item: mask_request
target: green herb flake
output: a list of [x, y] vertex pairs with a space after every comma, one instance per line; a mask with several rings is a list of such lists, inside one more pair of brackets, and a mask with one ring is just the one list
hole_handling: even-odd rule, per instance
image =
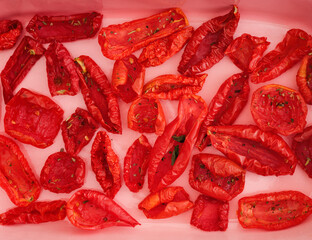
[[71, 158], [73, 162], [76, 162], [76, 159], [75, 158]]
[[176, 145], [174, 148], [174, 150], [171, 157], [171, 165], [173, 166], [174, 165], [177, 158], [179, 154], [179, 145]]
[[181, 135], [179, 136], [173, 135], [172, 138], [176, 141], [182, 143], [184, 143], [185, 139], [185, 135]]
[[83, 204], [85, 204], [90, 201], [88, 200], [86, 200], [81, 203]]
[[311, 162], [311, 158], [307, 157], [306, 160], [305, 166], [306, 166]]

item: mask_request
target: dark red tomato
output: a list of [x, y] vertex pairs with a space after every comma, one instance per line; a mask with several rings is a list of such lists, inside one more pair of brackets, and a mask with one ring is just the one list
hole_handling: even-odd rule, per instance
[[103, 190], [105, 195], [113, 199], [116, 194], [119, 190], [121, 186], [121, 173], [118, 156], [116, 155], [111, 146], [111, 142], [109, 136], [103, 131], [99, 131], [94, 140], [91, 151], [91, 165], [94, 172], [97, 180], [100, 184]]
[[114, 226], [128, 226], [134, 227], [140, 224], [115, 202], [111, 199], [100, 192], [92, 190], [79, 190], [73, 195], [67, 203], [66, 209], [67, 213], [67, 217], [73, 225], [79, 228], [84, 229], [92, 230], [101, 229]]
[[80, 69], [78, 73], [80, 78], [80, 83], [81, 91], [85, 101], [87, 107], [89, 111], [95, 120], [101, 124], [107, 131], [120, 134], [122, 133], [120, 114], [118, 99], [111, 86], [105, 74], [101, 69], [90, 57], [83, 55], [75, 59], [75, 60]]
[[77, 68], [70, 54], [66, 48], [61, 43], [57, 42], [52, 42], [45, 53], [46, 61], [47, 72], [48, 82], [49, 89], [52, 96], [59, 95], [76, 95], [79, 90], [79, 77], [77, 73]]
[[52, 192], [59, 193], [68, 193], [82, 186], [84, 182], [85, 172], [85, 163], [80, 157], [71, 155], [71, 154], [64, 152], [58, 152], [49, 156], [44, 165], [41, 171], [40, 178], [40, 182], [44, 189], [46, 189]]
[[230, 160], [224, 157], [216, 155], [210, 154], [198, 154], [193, 156], [191, 169], [189, 175], [189, 182], [192, 188], [206, 195], [220, 200], [227, 201], [231, 200], [243, 191], [245, 182], [245, 171], [239, 166]]
[[193, 75], [204, 71], [210, 68], [218, 62], [224, 57], [224, 53], [228, 46], [233, 40], [233, 36], [237, 27], [240, 16], [237, 5], [233, 5], [232, 10], [228, 14], [214, 18], [202, 24], [199, 28], [195, 30], [185, 49], [178, 67], [178, 71], [182, 74], [187, 75]]
[[193, 207], [193, 203], [190, 201], [188, 193], [181, 187], [167, 187], [157, 192], [149, 194], [138, 206], [143, 212], [147, 218], [158, 219], [168, 218], [174, 216], [175, 216], [187, 211]]
[[312, 212], [312, 199], [300, 192], [294, 191], [284, 191], [278, 192], [260, 194], [239, 199], [237, 214], [239, 222], [244, 228], [259, 228], [267, 230], [278, 230], [288, 228], [299, 224], [305, 220]]
[[93, 119], [89, 112], [85, 110], [78, 107], [72, 115], [62, 123], [61, 128], [63, 139], [65, 144], [65, 148], [67, 152], [73, 155], [77, 155], [82, 149], [85, 146], [89, 143], [94, 135], [96, 130], [98, 126], [97, 122]]
[[112, 81], [112, 86], [115, 90], [120, 98], [127, 103], [134, 101], [137, 97], [141, 95], [144, 83], [145, 73], [145, 67], [139, 63], [137, 58], [133, 54], [120, 60], [116, 60], [113, 70]]
[[299, 133], [293, 137], [292, 148], [292, 149], [298, 160], [298, 164], [303, 168], [310, 178], [312, 178], [312, 161], [311, 163], [312, 157], [312, 126], [308, 126], [310, 127], [305, 128], [302, 133]]
[[282, 42], [279, 43], [275, 48], [275, 49], [266, 54], [258, 63], [256, 67], [250, 75], [250, 81], [254, 83], [260, 83], [268, 81], [273, 79], [277, 77], [289, 69], [297, 63], [311, 50], [312, 44], [312, 40], [311, 36], [302, 30], [298, 29], [290, 29], [286, 34]]
[[0, 23], [0, 50], [9, 49], [13, 47], [16, 43], [22, 31], [22, 27], [23, 29], [21, 22], [17, 20], [1, 20]]
[[31, 19], [26, 28], [26, 31], [30, 33], [35, 39], [42, 43], [47, 43], [51, 42], [55, 40], [62, 42], [74, 41], [76, 40], [90, 38], [94, 37], [100, 28], [102, 21], [103, 15], [96, 12], [90, 13], [83, 13], [74, 15], [62, 16], [44, 16], [36, 15]]
[[124, 58], [124, 57], [156, 40], [167, 36], [183, 28], [188, 25], [188, 20], [180, 8], [173, 8], [168, 10], [167, 10], [149, 17], [135, 20], [121, 24], [108, 26], [101, 29], [98, 37], [98, 41], [101, 47], [103, 55], [108, 58], [115, 60]]
[[183, 75], [165, 74], [167, 75], [162, 75], [155, 78], [150, 81], [144, 85], [143, 90], [143, 94], [150, 97], [162, 99], [177, 100], [181, 97], [188, 94], [195, 94], [199, 92], [202, 88], [206, 78], [209, 75], [205, 74], [199, 74], [195, 76], [188, 77]]
[[23, 207], [28, 205], [39, 197], [40, 191], [40, 185], [32, 171], [26, 159], [23, 154], [20, 150], [18, 145], [12, 140], [4, 136], [0, 135], [0, 151], [1, 155], [0, 162], [0, 185], [6, 192], [10, 199], [15, 205]]
[[166, 124], [165, 117], [160, 101], [156, 98], [140, 97], [132, 103], [129, 109], [128, 114], [128, 128], [137, 131], [141, 133], [154, 133], [154, 132], [158, 135], [162, 134], [165, 128]]
[[293, 174], [297, 163], [297, 159], [285, 141], [280, 136], [270, 132], [265, 132], [253, 125], [237, 125], [235, 126], [209, 126], [207, 130], [213, 146], [224, 154], [229, 158], [248, 170], [261, 175], [276, 175], [276, 176], [289, 174]]
[[229, 203], [222, 201], [214, 199], [204, 195], [200, 195], [195, 202], [190, 224], [202, 230], [207, 231], [225, 231], [228, 226]]
[[63, 110], [54, 102], [49, 98], [43, 95], [36, 93], [24, 88], [22, 88], [11, 100], [6, 106], [6, 112], [4, 118], [4, 122], [5, 132], [21, 142], [29, 144], [39, 148], [45, 148], [51, 145], [59, 131], [63, 116]]
[[251, 111], [253, 118], [256, 123], [262, 130], [267, 131], [271, 131], [287, 136], [295, 133], [302, 132], [306, 124], [306, 118], [308, 109], [305, 102], [300, 93], [294, 90], [280, 85], [272, 84], [270, 85], [266, 85], [256, 90], [253, 94], [251, 102]]
[[25, 36], [15, 50], [12, 56], [10, 57], [1, 73], [1, 78], [3, 90], [3, 95], [5, 103], [8, 103], [13, 96], [13, 92], [16, 88], [22, 81], [33, 66], [45, 52], [45, 48], [41, 44], [30, 37], [29, 36]]
[[304, 57], [302, 61], [296, 77], [296, 80], [299, 91], [307, 104], [312, 104], [312, 53], [310, 52], [309, 54]]
[[141, 135], [129, 148], [126, 155], [124, 159], [124, 180], [126, 185], [130, 191], [134, 192], [138, 192], [143, 187], [145, 175], [147, 170], [149, 157], [148, 157], [152, 147], [149, 143], [145, 135]]
[[186, 43], [193, 33], [194, 28], [190, 26], [183, 29], [166, 37], [157, 40], [151, 43], [143, 49], [142, 53], [141, 53], [139, 58], [139, 62], [146, 67], [152, 67], [160, 65], [166, 61], [182, 49]]
[[65, 219], [66, 215], [66, 201], [60, 200], [56, 200], [49, 202], [34, 202], [29, 205], [25, 207], [18, 207], [11, 209], [4, 213], [0, 214], [0, 225], [29, 224], [27, 223], [36, 224], [42, 223], [61, 220]]
[[233, 40], [226, 50], [225, 53], [232, 61], [236, 66], [242, 70], [247, 72], [252, 71], [256, 68], [257, 64], [270, 43], [268, 42], [266, 37], [256, 37], [246, 33]]
[[201, 151], [210, 144], [210, 139], [207, 134], [207, 130], [208, 126], [217, 125], [229, 125], [233, 124], [241, 112], [244, 108], [248, 100], [250, 90], [247, 73], [238, 73], [240, 74], [235, 74], [226, 80], [220, 87], [218, 91], [211, 101], [208, 107], [208, 112], [206, 118], [203, 122], [200, 128], [196, 143], [197, 148]]

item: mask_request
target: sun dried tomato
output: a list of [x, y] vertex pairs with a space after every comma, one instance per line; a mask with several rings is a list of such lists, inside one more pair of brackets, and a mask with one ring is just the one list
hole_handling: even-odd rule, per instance
[[44, 16], [36, 15], [31, 19], [26, 28], [26, 31], [30, 33], [37, 40], [42, 43], [47, 43], [51, 42], [55, 40], [62, 42], [72, 41], [94, 37], [100, 28], [102, 21], [103, 15], [96, 12], [90, 13], [84, 13], [73, 15], [63, 16]]
[[296, 166], [297, 160], [290, 148], [284, 140], [280, 136], [270, 132], [265, 132], [253, 125], [237, 125], [233, 126], [209, 126], [207, 130], [213, 146], [224, 154], [229, 158], [248, 170], [261, 175], [276, 175], [276, 176], [289, 174], [293, 174]]
[[268, 81], [273, 79], [279, 76], [300, 61], [310, 50], [312, 46], [312, 40], [311, 36], [302, 30], [298, 29], [290, 29], [286, 34], [282, 42], [278, 43], [275, 49], [266, 54], [258, 63], [256, 67], [250, 75], [250, 81], [254, 83], [260, 83]]
[[92, 230], [101, 229], [114, 226], [128, 226], [134, 227], [140, 224], [115, 202], [111, 199], [100, 192], [92, 190], [79, 190], [73, 195], [67, 203], [66, 210], [67, 208], [67, 217], [73, 225], [79, 228], [84, 229]]
[[4, 213], [0, 214], [0, 225], [28, 224], [37, 224], [41, 223], [61, 220], [65, 219], [66, 215], [66, 201], [60, 200], [56, 200], [49, 202], [34, 202], [29, 205], [25, 207], [18, 207], [11, 209]]
[[123, 101], [127, 103], [131, 102], [141, 95], [144, 82], [145, 74], [145, 67], [139, 63], [137, 58], [133, 54], [120, 60], [116, 60], [113, 70], [112, 81], [112, 86]]
[[192, 166], [189, 175], [189, 182], [192, 188], [206, 195], [220, 200], [227, 201], [231, 200], [243, 191], [245, 182], [245, 171], [239, 166], [237, 164], [226, 158], [221, 156], [210, 154], [198, 154], [193, 156], [192, 162]]
[[304, 56], [297, 74], [296, 79], [297, 85], [299, 89], [299, 91], [307, 104], [312, 104], [312, 53], [311, 51], [308, 55]]
[[162, 99], [178, 100], [181, 96], [189, 94], [195, 94], [199, 92], [202, 88], [206, 78], [209, 75], [205, 74], [199, 74], [195, 76], [188, 77], [183, 75], [165, 74], [167, 75], [161, 75], [153, 79], [143, 86], [143, 92], [146, 97], [147, 96]]
[[288, 228], [299, 224], [305, 220], [312, 212], [312, 199], [300, 192], [296, 191], [283, 191], [281, 192], [265, 193], [247, 197], [241, 198], [238, 203], [239, 206], [237, 212], [239, 223], [245, 228], [259, 228], [267, 230], [278, 230]]
[[52, 96], [59, 95], [76, 95], [79, 90], [79, 77], [77, 73], [77, 68], [73, 60], [68, 51], [64, 46], [64, 45], [58, 42], [52, 42], [45, 53], [46, 61], [47, 72], [48, 82], [49, 89]]
[[306, 104], [300, 93], [294, 90], [281, 85], [273, 84], [269, 84], [271, 85], [266, 85], [256, 90], [253, 94], [251, 102], [251, 111], [253, 118], [256, 123], [262, 130], [267, 131], [271, 131], [287, 136], [291, 134], [301, 132], [304, 128], [306, 124], [307, 108]]
[[13, 92], [16, 88], [22, 81], [32, 67], [39, 59], [45, 52], [45, 48], [38, 42], [30, 37], [25, 36], [15, 50], [13, 54], [9, 59], [1, 73], [1, 78], [3, 89], [3, 95], [5, 103], [8, 103], [13, 96]]
[[63, 117], [63, 110], [54, 102], [49, 98], [43, 95], [36, 93], [24, 88], [22, 88], [10, 101], [6, 106], [6, 112], [4, 118], [4, 122], [5, 132], [16, 139], [24, 143], [30, 144], [39, 148], [45, 148], [50, 146], [58, 133]]
[[190, 26], [183, 29], [166, 37], [157, 40], [151, 43], [144, 48], [139, 58], [139, 62], [146, 67], [156, 66], [160, 65], [166, 61], [182, 49], [186, 43], [193, 33], [194, 28]]
[[224, 231], [228, 228], [228, 224], [229, 204], [230, 203], [214, 199], [204, 195], [200, 195], [195, 202], [190, 224], [202, 230], [207, 231]]
[[187, 19], [182, 10], [178, 8], [174, 8], [167, 10], [149, 17], [135, 20], [121, 24], [108, 26], [101, 29], [98, 37], [98, 41], [101, 47], [103, 55], [108, 58], [115, 60], [124, 58], [124, 57], [156, 40], [167, 36], [183, 28], [189, 24]]
[[18, 39], [21, 34], [23, 28], [21, 22], [17, 20], [1, 20], [0, 23], [0, 50], [9, 49], [13, 47], [16, 43]]
[[103, 131], [99, 131], [96, 136], [92, 145], [91, 154], [91, 165], [94, 172], [97, 180], [100, 184], [103, 190], [105, 195], [111, 198], [113, 198], [119, 190], [121, 186], [121, 173], [118, 156], [116, 155], [111, 146], [111, 142], [109, 136]]
[[165, 117], [160, 101], [156, 98], [152, 98], [143, 96], [134, 101], [131, 105], [128, 112], [128, 127], [133, 130], [137, 131], [141, 133], [154, 133], [154, 132], [158, 135], [162, 134], [165, 128], [166, 124]]
[[[28, 205], [39, 197], [40, 191], [40, 185], [32, 171], [29, 165], [27, 160], [24, 156], [19, 147], [14, 141], [4, 136], [0, 135], [0, 150], [1, 154], [0, 163], [0, 185], [6, 192], [10, 199], [15, 205], [23, 207]], [[1, 223], [1, 216], [0, 221]]]
[[178, 116], [170, 123], [166, 127], [163, 134], [157, 138], [150, 154], [148, 172], [148, 185], [151, 192], [155, 192], [173, 183], [185, 170], [188, 164], [192, 149], [193, 149], [200, 126], [207, 113], [207, 105], [201, 97], [194, 95], [184, 95], [180, 100], [178, 110]]
[[233, 36], [237, 27], [240, 16], [237, 5], [233, 5], [232, 10], [228, 14], [214, 18], [202, 24], [199, 28], [195, 30], [185, 49], [178, 67], [178, 71], [182, 74], [191, 75], [202, 72], [210, 68], [218, 62], [224, 57], [224, 53], [228, 46], [233, 40]]
[[157, 192], [149, 194], [138, 206], [143, 212], [147, 218], [158, 219], [168, 218], [174, 216], [175, 216], [187, 211], [193, 207], [193, 203], [190, 201], [188, 193], [181, 187], [168, 187], [163, 189], [162, 189]]
[[85, 101], [87, 107], [93, 118], [103, 126], [109, 132], [121, 134], [122, 130], [118, 100], [105, 74], [101, 69], [90, 57], [83, 55], [75, 59], [75, 60], [80, 69], [79, 73], [80, 79], [80, 83], [81, 91]]
[[44, 165], [41, 171], [40, 178], [40, 182], [44, 189], [46, 189], [52, 192], [59, 193], [68, 193], [82, 186], [84, 182], [85, 172], [85, 163], [80, 157], [71, 155], [71, 154], [64, 152], [58, 152], [49, 156]]
[[217, 125], [229, 125], [233, 124], [245, 106], [248, 100], [250, 90], [247, 73], [238, 73], [240, 74], [235, 74], [226, 80], [220, 87], [218, 91], [211, 101], [208, 107], [208, 112], [206, 118], [203, 122], [199, 131], [196, 143], [197, 148], [201, 151], [208, 145], [210, 144], [210, 139], [207, 134], [207, 130], [208, 126]]

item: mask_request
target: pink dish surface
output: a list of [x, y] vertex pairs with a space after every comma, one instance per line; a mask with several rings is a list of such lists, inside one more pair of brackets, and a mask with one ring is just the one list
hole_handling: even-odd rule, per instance
[[[209, 19], [225, 14], [230, 10], [233, 3], [238, 5], [241, 16], [234, 38], [246, 33], [260, 37], [264, 36], [271, 43], [265, 53], [273, 49], [283, 38], [286, 32], [292, 28], [299, 28], [311, 34], [312, 30], [312, 0], [306, 0], [265, 0], [261, 1], [251, 0], [232, 1], [228, 0], [219, 1], [205, 0], [167, 0], [125, 1], [121, 0], [109, 1], [92, 0], [84, 1], [35, 0], [23, 1], [14, 0], [0, 2], [1, 18], [18, 19], [23, 23], [23, 34], [28, 35], [24, 28], [35, 13], [51, 15], [58, 15], [85, 12], [94, 10], [103, 13], [103, 21], [102, 26], [121, 23], [138, 18], [146, 17], [170, 7], [180, 7], [185, 13], [191, 26], [196, 28]], [[130, 192], [123, 182], [120, 190], [114, 199], [121, 206], [142, 225], [133, 228], [115, 227], [91, 232], [74, 227], [68, 220], [34, 225], [0, 226], [0, 239], [89, 239], [165, 239], [252, 239], [256, 240], [271, 239], [279, 240], [283, 239], [312, 239], [312, 215], [300, 225], [284, 230], [272, 232], [260, 230], [243, 229], [238, 222], [236, 215], [238, 198], [261, 193], [286, 190], [298, 190], [312, 198], [312, 181], [298, 165], [293, 176], [261, 176], [247, 171], [244, 191], [230, 202], [229, 225], [225, 232], [204, 232], [190, 225], [190, 221], [192, 210], [175, 217], [159, 220], [147, 219], [137, 205], [148, 195], [147, 180], [142, 190], [137, 193]], [[241, 71], [232, 63], [228, 57], [224, 57], [221, 61], [206, 72], [208, 76], [202, 90], [198, 93], [208, 104], [224, 80]], [[63, 43], [73, 57], [88, 54], [102, 69], [110, 81], [114, 62], [106, 58], [102, 54], [96, 37], [92, 39]], [[123, 168], [123, 160], [131, 143], [141, 135], [139, 133], [127, 128], [127, 113], [130, 105], [119, 100], [120, 106], [123, 134], [119, 135], [108, 133], [112, 142], [112, 147], [119, 158], [121, 167]], [[48, 156], [65, 147], [60, 131], [53, 145], [45, 149], [41, 149], [17, 142], [28, 161], [38, 179], [42, 168]], [[45, 58], [41, 57], [15, 91], [16, 92], [22, 87], [39, 92], [47, 96], [51, 97], [48, 89]], [[159, 75], [166, 74], [177, 74], [177, 67], [183, 51], [181, 51], [159, 67], [146, 68], [145, 83]], [[68, 118], [78, 107], [87, 109], [80, 92], [75, 96], [58, 96], [51, 98], [64, 109], [64, 119]], [[91, 168], [90, 151], [94, 136], [91, 142], [78, 154], [86, 162], [86, 176], [83, 189], [93, 189], [102, 191]], [[251, 93], [262, 85], [274, 83], [283, 85], [298, 90], [295, 79], [299, 67], [299, 63], [279, 77], [269, 82], [262, 84], [254, 84], [250, 83]], [[174, 182], [172, 186], [182, 186], [190, 195], [190, 199], [194, 202], [199, 194], [189, 186], [188, 177], [190, 164], [181, 177]], [[177, 101], [161, 100], [167, 123], [174, 119], [177, 113]], [[250, 97], [248, 103], [234, 124], [255, 124], [250, 113]], [[62, 199], [68, 200], [73, 194], [56, 194], [43, 189], [38, 201]], [[0, 213], [14, 207], [4, 191], [0, 188]], [[0, 69], [2, 70], [16, 47], [0, 52]], [[0, 134], [4, 134], [3, 119], [5, 108], [1, 93], [1, 115]], [[312, 107], [308, 105], [307, 127], [312, 124]], [[156, 138], [156, 134], [146, 134], [152, 146]], [[210, 147], [203, 152], [221, 154], [216, 150]], [[197, 154], [198, 150], [194, 148], [192, 155]], [[138, 58], [141, 50], [134, 53]], [[290, 144], [289, 137], [284, 139]]]

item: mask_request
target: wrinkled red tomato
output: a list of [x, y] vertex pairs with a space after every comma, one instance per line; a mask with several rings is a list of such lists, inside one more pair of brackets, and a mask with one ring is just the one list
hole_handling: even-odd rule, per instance
[[17, 20], [1, 20], [0, 23], [0, 50], [9, 49], [13, 47], [16, 43], [18, 39], [21, 34], [23, 28], [21, 22]]
[[302, 61], [296, 77], [296, 80], [299, 91], [307, 104], [312, 104], [312, 53], [310, 52], [309, 54], [304, 57]]

